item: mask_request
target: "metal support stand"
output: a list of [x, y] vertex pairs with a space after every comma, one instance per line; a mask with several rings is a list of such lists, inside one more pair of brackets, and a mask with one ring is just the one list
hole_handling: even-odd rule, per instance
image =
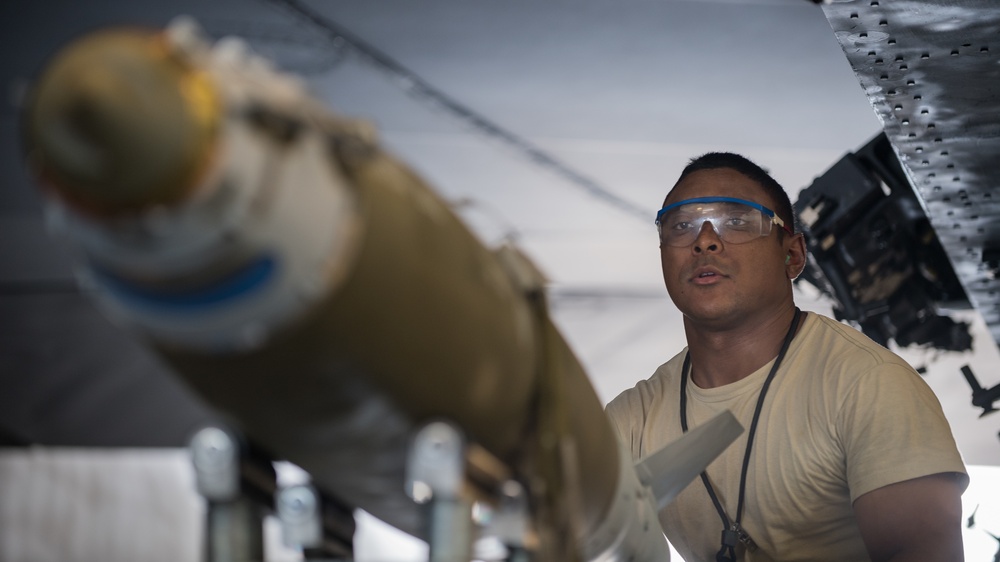
[[241, 447], [237, 439], [230, 433], [218, 427], [205, 427], [191, 439], [190, 446], [198, 493], [207, 501], [205, 548], [205, 558], [207, 562], [259, 562], [264, 560], [263, 523], [263, 513], [259, 504], [243, 494], [241, 482]]
[[283, 543], [289, 547], [301, 549], [305, 562], [314, 561], [353, 560], [353, 537], [355, 530], [355, 523], [353, 509], [323, 494], [314, 486], [307, 484], [293, 484], [278, 490], [275, 497], [276, 513], [281, 525]]
[[472, 559], [473, 526], [471, 501], [463, 491], [465, 483], [465, 439], [456, 427], [446, 422], [430, 422], [416, 433], [407, 463], [407, 492], [413, 500], [427, 506], [426, 520], [428, 525], [429, 562], [467, 562]]
[[516, 480], [508, 480], [502, 484], [500, 491], [500, 500], [489, 529], [506, 547], [508, 551], [507, 562], [528, 562], [531, 558], [531, 553], [537, 547], [534, 535], [529, 524], [529, 512], [527, 495], [521, 485]]
[[276, 498], [277, 515], [281, 525], [283, 541], [285, 545], [306, 550], [319, 548], [322, 544], [323, 534], [321, 515], [321, 501], [318, 493], [311, 485], [299, 484], [284, 488], [278, 491]]
[[263, 523], [259, 507], [247, 498], [242, 497], [228, 502], [209, 502], [207, 516], [207, 549], [206, 553], [208, 562], [263, 562], [264, 555]]
[[268, 515], [274, 513], [281, 524], [283, 540], [286, 546], [301, 549], [305, 560], [351, 560], [353, 556], [353, 539], [355, 524], [352, 507], [323, 494], [311, 485], [297, 484], [278, 489], [276, 474], [271, 457], [222, 428], [211, 426], [199, 431], [191, 440], [190, 447], [198, 492], [207, 502], [204, 562], [262, 562], [264, 558], [263, 520]]

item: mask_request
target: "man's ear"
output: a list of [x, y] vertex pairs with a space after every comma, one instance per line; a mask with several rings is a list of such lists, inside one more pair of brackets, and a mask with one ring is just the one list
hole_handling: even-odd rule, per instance
[[790, 280], [794, 280], [801, 274], [805, 267], [807, 257], [807, 253], [804, 235], [800, 232], [786, 238], [784, 244], [786, 252], [785, 266], [786, 274]]

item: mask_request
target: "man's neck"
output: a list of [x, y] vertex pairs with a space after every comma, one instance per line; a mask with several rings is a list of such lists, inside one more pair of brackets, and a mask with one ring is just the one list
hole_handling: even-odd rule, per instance
[[724, 330], [703, 329], [685, 317], [685, 328], [691, 361], [691, 381], [701, 388], [713, 388], [736, 382], [755, 372], [777, 356], [794, 315], [794, 307], [786, 312], [761, 323], [751, 323]]

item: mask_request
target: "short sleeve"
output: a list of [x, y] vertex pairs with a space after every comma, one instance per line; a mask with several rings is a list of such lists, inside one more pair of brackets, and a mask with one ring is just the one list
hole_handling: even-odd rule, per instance
[[641, 435], [643, 424], [643, 409], [642, 401], [636, 389], [631, 389], [622, 393], [614, 399], [606, 406], [605, 410], [613, 429], [620, 441], [629, 450], [634, 460], [640, 457]]
[[837, 429], [843, 447], [851, 503], [867, 492], [895, 483], [939, 473], [958, 473], [963, 475], [963, 489], [968, 483], [968, 478], [948, 422], [935, 395], [919, 375], [907, 366], [894, 363], [884, 363], [858, 378], [844, 397], [839, 409]]

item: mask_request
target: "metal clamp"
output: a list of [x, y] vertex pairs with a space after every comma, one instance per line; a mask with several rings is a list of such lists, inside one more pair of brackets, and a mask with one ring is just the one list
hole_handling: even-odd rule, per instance
[[261, 507], [243, 493], [241, 482], [241, 460], [244, 452], [239, 440], [231, 433], [218, 427], [210, 426], [196, 432], [189, 445], [195, 476], [197, 492], [207, 501], [205, 544], [205, 554], [207, 562], [240, 562], [259, 561], [264, 559], [263, 514]]
[[465, 439], [459, 430], [450, 423], [437, 421], [426, 424], [415, 435], [407, 462], [406, 492], [414, 501], [427, 506], [426, 521], [428, 525], [427, 534], [430, 562], [468, 562], [472, 557], [473, 527], [471, 502], [463, 491], [465, 483]]
[[283, 542], [287, 547], [307, 549], [321, 547], [323, 542], [322, 513], [321, 499], [315, 488], [306, 484], [297, 484], [279, 490], [276, 496], [276, 509], [278, 518], [281, 524]]
[[209, 502], [230, 501], [237, 498], [240, 493], [240, 447], [236, 438], [226, 430], [213, 426], [208, 426], [198, 431], [192, 438], [189, 445], [195, 476], [197, 492]]

